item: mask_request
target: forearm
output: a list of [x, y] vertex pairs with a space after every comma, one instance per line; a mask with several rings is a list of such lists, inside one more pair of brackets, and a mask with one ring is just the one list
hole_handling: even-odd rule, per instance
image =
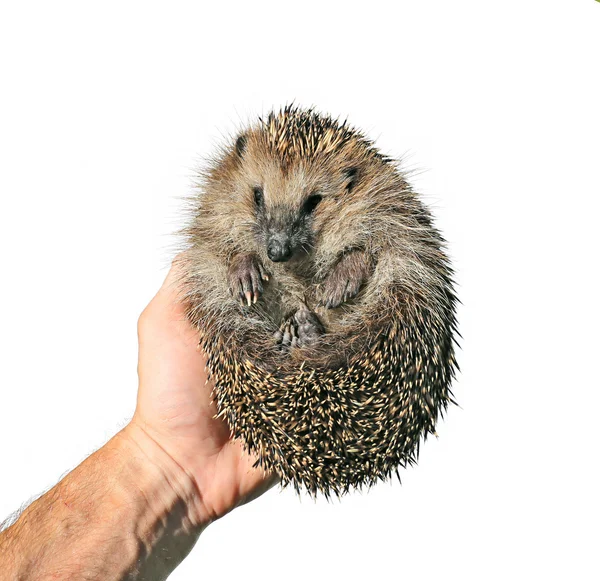
[[105, 581], [128, 579], [164, 579], [187, 554], [208, 522], [199, 494], [192, 479], [138, 426], [131, 424], [69, 474], [55, 487], [28, 507], [16, 522], [0, 535], [0, 578], [9, 580], [68, 579], [101, 579]]

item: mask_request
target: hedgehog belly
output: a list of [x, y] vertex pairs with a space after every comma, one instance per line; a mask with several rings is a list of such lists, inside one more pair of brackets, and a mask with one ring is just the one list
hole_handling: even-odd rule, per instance
[[258, 457], [256, 465], [279, 475], [283, 485], [291, 485], [298, 491], [303, 489], [312, 494], [341, 495], [354, 488], [367, 487], [379, 480], [389, 478], [397, 469], [417, 461], [420, 440], [433, 432], [436, 421], [452, 400], [449, 388], [455, 365], [450, 325], [444, 324], [444, 319], [428, 321], [425, 334], [422, 324], [424, 312], [383, 329], [365, 352], [346, 365], [334, 368], [302, 366], [294, 373], [268, 369], [248, 359], [240, 359], [238, 349], [221, 335], [202, 333], [201, 342], [208, 356], [208, 368], [214, 384], [214, 394], [219, 416], [227, 421], [235, 438], [239, 438], [248, 450]]

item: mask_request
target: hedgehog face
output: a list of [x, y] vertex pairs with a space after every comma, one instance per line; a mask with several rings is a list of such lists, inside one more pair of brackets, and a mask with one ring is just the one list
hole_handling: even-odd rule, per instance
[[346, 159], [330, 159], [325, 160], [305, 159], [292, 160], [283, 158], [266, 143], [260, 134], [247, 134], [237, 139], [235, 149], [238, 159], [238, 170], [236, 182], [245, 184], [237, 195], [243, 197], [244, 206], [252, 218], [245, 223], [253, 225], [253, 236], [259, 248], [259, 253], [273, 262], [282, 263], [286, 262], [297, 263], [308, 260], [319, 239], [319, 232], [325, 223], [339, 218], [339, 204], [341, 196], [346, 198], [357, 176], [357, 169]]
[[301, 258], [309, 253], [314, 243], [314, 219], [315, 213], [322, 199], [322, 195], [314, 192], [305, 197], [300, 204], [270, 202], [263, 186], [254, 186], [252, 192], [256, 215], [256, 232], [260, 242], [264, 244], [264, 248], [269, 259], [274, 262], [286, 262], [293, 258]]

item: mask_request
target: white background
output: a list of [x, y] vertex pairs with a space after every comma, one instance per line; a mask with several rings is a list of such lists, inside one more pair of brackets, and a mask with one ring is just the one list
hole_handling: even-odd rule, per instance
[[136, 319], [163, 279], [195, 165], [241, 122], [293, 100], [350, 119], [393, 155], [405, 155], [407, 168], [422, 170], [414, 179], [449, 241], [459, 283], [462, 371], [453, 389], [461, 407], [454, 407], [439, 427], [439, 440], [427, 440], [417, 467], [403, 472], [403, 485], [386, 483], [338, 502], [299, 500], [292, 491], [274, 491], [212, 525], [171, 579], [479, 579], [597, 579], [599, 575], [598, 412], [599, 397], [598, 218], [600, 187], [600, 3], [589, 0], [422, 1], [372, 2], [138, 2], [5, 2], [0, 11], [0, 260], [0, 519], [54, 482], [117, 431], [133, 413], [136, 389]]

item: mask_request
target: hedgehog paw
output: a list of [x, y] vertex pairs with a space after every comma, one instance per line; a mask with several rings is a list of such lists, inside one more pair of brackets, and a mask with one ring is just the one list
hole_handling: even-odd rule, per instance
[[295, 347], [301, 348], [315, 343], [325, 330], [321, 322], [316, 315], [305, 306], [303, 306], [285, 321], [274, 336], [275, 340], [281, 351], [286, 351]]
[[269, 277], [267, 273], [264, 269], [258, 257], [254, 254], [243, 254], [234, 257], [230, 263], [228, 275], [229, 290], [231, 295], [243, 305], [252, 306], [250, 305], [256, 303], [263, 291], [263, 281], [268, 281]]
[[354, 250], [342, 256], [333, 270], [325, 280], [322, 285], [320, 304], [328, 309], [336, 308], [345, 302], [357, 296], [365, 281], [368, 277], [372, 268], [370, 256], [365, 251]]
[[344, 280], [335, 280], [326, 282], [323, 294], [321, 301], [321, 305], [328, 309], [333, 309], [338, 307], [345, 302], [355, 297], [358, 293], [362, 284], [362, 280], [350, 279], [346, 279]]

